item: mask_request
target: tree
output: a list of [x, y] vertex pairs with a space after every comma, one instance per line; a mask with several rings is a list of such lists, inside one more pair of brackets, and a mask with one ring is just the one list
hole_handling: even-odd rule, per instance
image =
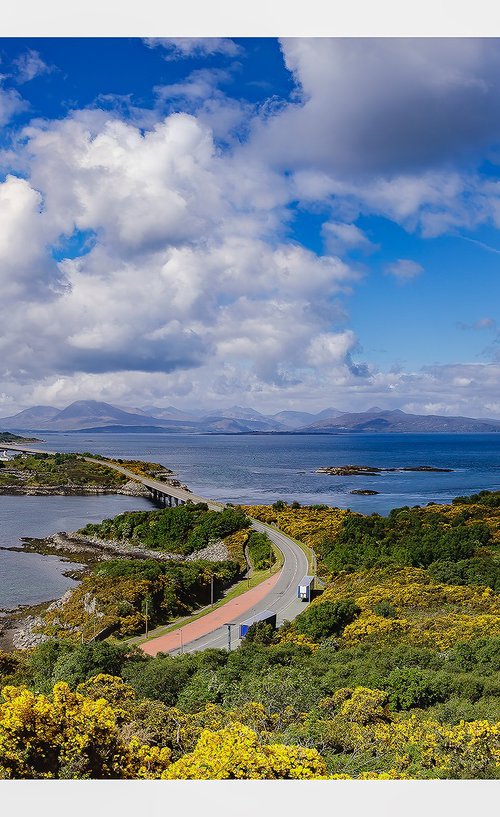
[[295, 621], [295, 627], [298, 632], [308, 636], [315, 641], [334, 635], [340, 635], [346, 625], [352, 622], [360, 614], [360, 608], [351, 600], [346, 599], [335, 602], [323, 601], [312, 605], [299, 615]]

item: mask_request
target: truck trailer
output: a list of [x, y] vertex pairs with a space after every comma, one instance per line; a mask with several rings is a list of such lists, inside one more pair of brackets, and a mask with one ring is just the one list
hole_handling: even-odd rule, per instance
[[239, 628], [239, 635], [240, 639], [245, 637], [250, 627], [253, 624], [260, 622], [264, 622], [270, 624], [276, 630], [276, 613], [269, 610], [265, 610], [260, 612], [240, 623]]
[[312, 593], [314, 589], [314, 576], [305, 576], [301, 581], [297, 589], [297, 597], [303, 601], [310, 602], [312, 597]]

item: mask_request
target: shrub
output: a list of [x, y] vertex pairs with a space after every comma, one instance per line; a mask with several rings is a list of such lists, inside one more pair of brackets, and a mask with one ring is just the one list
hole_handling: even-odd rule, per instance
[[334, 602], [324, 601], [312, 605], [297, 617], [295, 621], [295, 629], [316, 641], [335, 635], [340, 635], [346, 626], [352, 622], [360, 614], [360, 609], [352, 600], [347, 599]]

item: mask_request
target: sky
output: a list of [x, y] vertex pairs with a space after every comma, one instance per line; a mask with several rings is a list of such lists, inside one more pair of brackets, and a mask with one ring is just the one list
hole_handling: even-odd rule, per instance
[[77, 399], [99, 399], [125, 407], [166, 406], [213, 409], [241, 403], [269, 413], [285, 409], [361, 411], [373, 406], [423, 413], [500, 418], [500, 39], [309, 38], [36, 38], [0, 38], [0, 270], [3, 331], [0, 340], [0, 416], [34, 405], [64, 406]]

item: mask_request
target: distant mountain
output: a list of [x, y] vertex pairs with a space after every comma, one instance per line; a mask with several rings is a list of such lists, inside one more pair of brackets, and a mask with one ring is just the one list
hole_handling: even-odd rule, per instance
[[441, 432], [461, 433], [472, 432], [500, 432], [500, 421], [496, 420], [434, 415], [419, 415], [406, 413], [400, 410], [353, 413], [346, 413], [334, 418], [328, 418], [300, 428], [301, 432], [345, 433], [352, 432], [375, 432], [398, 433], [420, 432], [424, 433]]
[[270, 418], [280, 423], [288, 428], [297, 428], [313, 421], [318, 418], [318, 415], [307, 412], [303, 412], [290, 410], [283, 410], [271, 416]]
[[0, 426], [1, 430], [6, 430], [31, 429], [38, 425], [49, 421], [57, 415], [60, 410], [54, 407], [48, 406], [36, 406], [23, 410], [15, 415], [0, 419]]
[[163, 419], [182, 420], [192, 420], [199, 416], [199, 412], [195, 411], [185, 411], [178, 409], [174, 406], [170, 406], [163, 408], [152, 406], [146, 406], [141, 409], [137, 409], [138, 412], [147, 416]]
[[137, 409], [121, 408], [105, 402], [92, 400], [80, 400], [62, 409], [46, 406], [36, 406], [22, 411], [15, 415], [0, 419], [0, 431], [27, 432], [40, 432], [115, 431], [173, 433], [328, 433], [337, 434], [357, 432], [389, 432], [393, 433], [416, 432], [473, 432], [500, 431], [500, 420], [409, 414], [400, 410], [386, 411], [374, 407], [371, 411], [355, 413], [341, 413], [332, 407], [315, 414], [297, 411], [284, 411], [268, 416], [250, 408], [235, 406], [210, 413], [203, 412], [197, 409], [192, 412], [179, 410], [172, 406], [165, 408], [150, 407]]
[[257, 432], [263, 432], [282, 431], [287, 429], [284, 425], [261, 415], [261, 419], [250, 419], [225, 416], [209, 416], [200, 417], [199, 424], [201, 430], [214, 432], [216, 431], [228, 433]]
[[[61, 431], [72, 431], [112, 426], [135, 427], [145, 427], [171, 425], [179, 431], [179, 421], [167, 421], [131, 411], [125, 410], [104, 402], [91, 400], [84, 400], [75, 402], [61, 410], [48, 407], [38, 407], [34, 410], [28, 409], [8, 418], [0, 418], [0, 430]], [[188, 430], [198, 430], [192, 427]]]
[[318, 421], [319, 420], [332, 417], [336, 417], [345, 413], [339, 409], [333, 408], [326, 408], [320, 412], [315, 415]]

